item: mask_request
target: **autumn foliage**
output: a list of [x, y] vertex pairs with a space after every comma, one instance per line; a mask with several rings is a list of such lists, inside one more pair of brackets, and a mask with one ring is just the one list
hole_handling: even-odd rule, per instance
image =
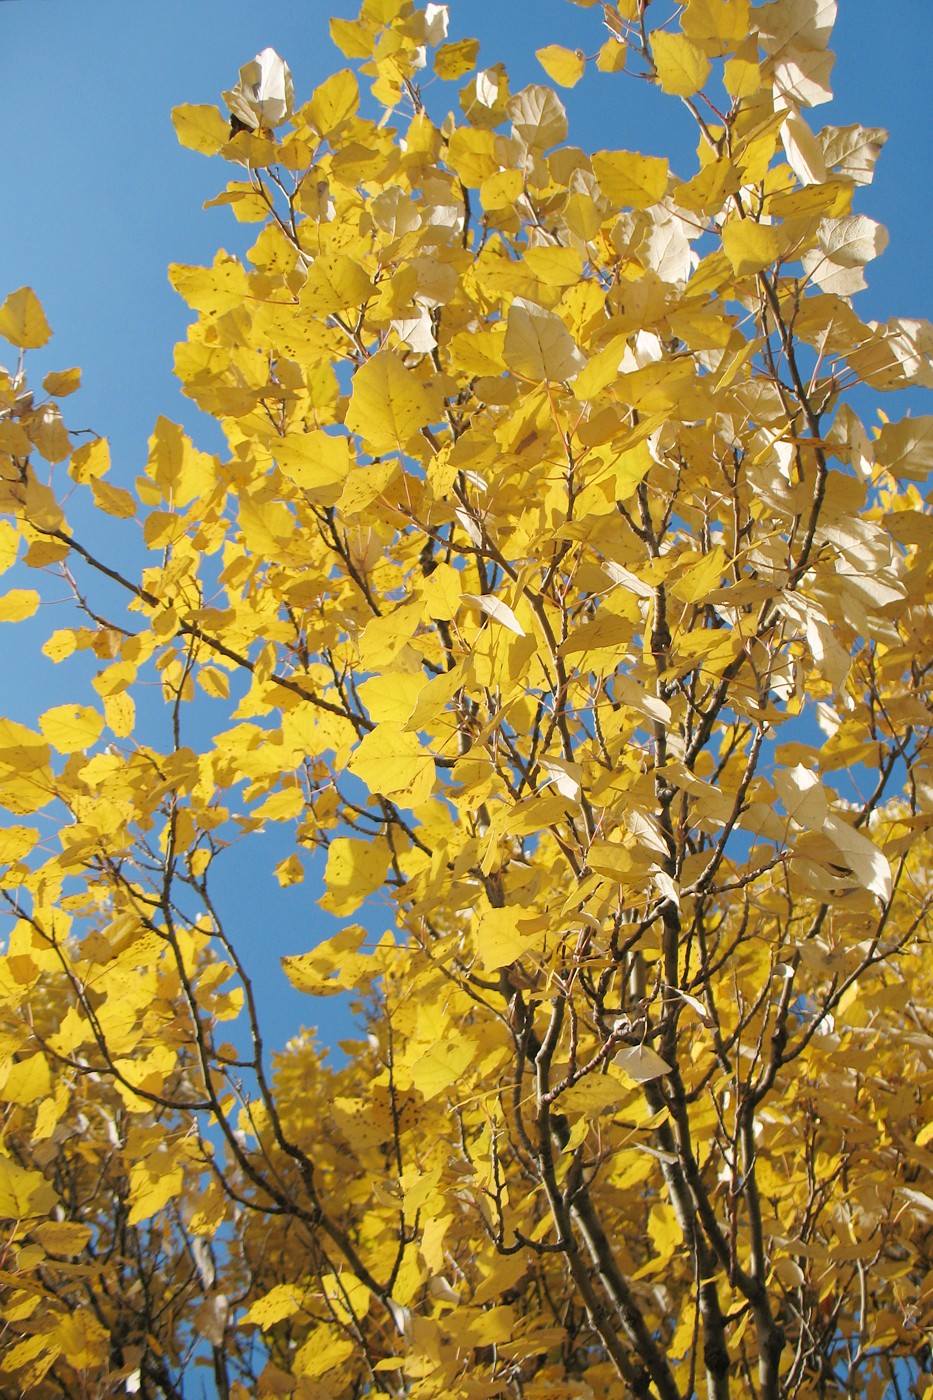
[[[247, 255], [169, 271], [195, 318], [174, 362], [186, 394], [222, 426], [227, 450], [214, 457], [161, 417], [136, 484], [111, 465], [105, 437], [75, 443], [65, 428], [75, 369], [28, 387], [23, 363], [0, 376], [0, 554], [12, 574], [0, 614], [10, 624], [34, 615], [50, 579], [75, 602], [50, 621], [44, 653], [74, 675], [75, 701], [0, 727], [0, 852], [8, 926], [0, 966], [0, 1392], [4, 1396], [225, 1396], [486, 1398], [930, 1396], [933, 1011], [929, 830], [933, 819], [933, 530], [923, 492], [933, 461], [933, 419], [905, 415], [895, 390], [933, 384], [931, 327], [919, 321], [862, 322], [856, 297], [886, 232], [861, 209], [885, 132], [813, 120], [827, 99], [834, 0], [690, 0], [678, 10], [641, 0], [580, 7], [578, 51], [545, 44], [537, 56], [553, 84], [651, 82], [694, 114], [699, 146], [694, 170], [624, 149], [578, 150], [552, 86], [511, 91], [506, 71], [456, 32], [470, 7], [364, 0], [359, 19], [330, 24], [347, 66], [300, 103], [284, 62], [266, 49], [218, 106], [175, 110], [181, 144], [226, 162], [232, 178], [216, 201], [257, 232]], [[290, 836], [291, 854], [256, 880], [301, 883], [311, 853], [326, 853], [325, 890], [304, 889], [343, 922], [339, 934], [284, 962], [288, 979], [309, 997], [348, 996], [361, 1038], [328, 1057], [308, 1033], [283, 1046], [259, 1019], [248, 971], [222, 917], [224, 879], [273, 825]], [[50, 336], [37, 296], [22, 288], [0, 308], [0, 335], [26, 352]]]

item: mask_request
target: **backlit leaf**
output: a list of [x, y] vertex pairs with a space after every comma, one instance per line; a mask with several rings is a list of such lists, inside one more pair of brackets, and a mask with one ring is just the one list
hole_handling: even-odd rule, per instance
[[585, 358], [576, 346], [570, 333], [558, 315], [523, 298], [516, 297], [509, 309], [503, 353], [507, 365], [515, 372], [535, 381], [551, 380], [558, 381], [569, 379], [585, 366]]

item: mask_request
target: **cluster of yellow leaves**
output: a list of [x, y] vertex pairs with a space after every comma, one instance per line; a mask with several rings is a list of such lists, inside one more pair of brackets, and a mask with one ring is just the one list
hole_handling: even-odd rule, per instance
[[[644, 5], [606, 5], [595, 68], [623, 83], [632, 72], [687, 102], [720, 78], [731, 104], [719, 126], [703, 121], [695, 173], [629, 150], [573, 148], [559, 96], [538, 83], [514, 93], [501, 63], [477, 69], [478, 43], [449, 37], [445, 5], [365, 0], [357, 20], [333, 20], [332, 36], [387, 113], [374, 120], [348, 67], [297, 106], [288, 67], [265, 49], [226, 96], [237, 127], [211, 106], [175, 110], [179, 140], [236, 168], [218, 202], [260, 229], [247, 254], [169, 273], [196, 317], [175, 359], [183, 390], [224, 428], [223, 460], [160, 417], [134, 488], [112, 483], [105, 439], [72, 448], [57, 401], [80, 385], [76, 369], [47, 375], [37, 402], [19, 374], [0, 373], [0, 566], [73, 573], [78, 622], [49, 636], [46, 657], [88, 661], [95, 699], [47, 708], [34, 728], [0, 720], [0, 855], [12, 928], [0, 967], [0, 1214], [5, 1219], [3, 1381], [40, 1396], [126, 1382], [170, 1394], [195, 1337], [265, 1394], [458, 1396], [683, 1395], [705, 1364], [710, 1395], [756, 1371], [764, 1396], [803, 1394], [842, 1366], [866, 1395], [916, 1356], [916, 1329], [930, 1325], [929, 1197], [911, 1183], [928, 1167], [929, 992], [933, 532], [921, 488], [933, 466], [931, 419], [903, 417], [869, 432], [840, 393], [848, 383], [885, 391], [933, 383], [931, 327], [911, 320], [863, 324], [850, 302], [886, 234], [852, 205], [885, 139], [871, 127], [811, 127], [807, 109], [827, 99], [833, 0], [687, 0], [675, 26], [643, 27]], [[300, 1036], [268, 1068], [248, 976], [214, 897], [236, 848], [273, 823], [295, 835], [277, 881], [301, 884], [305, 852], [326, 851], [324, 909], [360, 919], [284, 966], [301, 992], [351, 997], [370, 1034], [335, 1070]], [[138, 539], [139, 578], [69, 525], [37, 456]], [[24, 288], [0, 306], [0, 335], [24, 350], [50, 335], [36, 296]], [[543, 70], [562, 87], [585, 76], [588, 46], [539, 48]], [[458, 83], [459, 114], [434, 123], [420, 92], [430, 63], [438, 81]], [[136, 706], [156, 681], [171, 737], [153, 742]], [[16, 587], [0, 598], [0, 620], [30, 617], [41, 594]], [[126, 606], [87, 601], [102, 574]]]

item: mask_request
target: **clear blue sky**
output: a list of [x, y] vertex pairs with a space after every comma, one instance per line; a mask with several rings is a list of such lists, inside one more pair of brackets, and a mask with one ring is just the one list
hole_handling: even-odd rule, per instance
[[[48, 370], [82, 365], [85, 387], [66, 404], [68, 426], [92, 429], [110, 438], [115, 480], [131, 482], [145, 463], [147, 438], [159, 412], [180, 421], [203, 449], [222, 451], [221, 433], [179, 392], [171, 371], [174, 342], [183, 338], [190, 313], [166, 281], [168, 263], [209, 263], [220, 245], [239, 252], [253, 240], [255, 229], [237, 225], [227, 209], [201, 209], [226, 183], [228, 167], [178, 147], [170, 117], [173, 105], [219, 101], [243, 64], [264, 47], [273, 46], [291, 66], [298, 104], [344, 59], [328, 40], [327, 17], [355, 15], [353, 0], [162, 0], [157, 6], [118, 0], [0, 0], [0, 50], [4, 55], [4, 177], [0, 216], [0, 295], [27, 283], [39, 294], [55, 334], [47, 350], [29, 356], [34, 383]], [[929, 0], [842, 0], [835, 38], [834, 103], [812, 113], [815, 125], [861, 122], [891, 131], [873, 183], [858, 207], [889, 226], [891, 248], [868, 269], [869, 289], [856, 302], [862, 317], [933, 316], [929, 229], [933, 220], [929, 64], [933, 46], [933, 5]], [[254, 861], [233, 869], [227, 898], [266, 1007], [279, 1018], [267, 1037], [275, 1044], [334, 1004], [316, 1005], [287, 991], [278, 956], [303, 951], [338, 926], [315, 908], [315, 870], [302, 885], [279, 895], [269, 871], [282, 852], [271, 837]], [[593, 52], [600, 41], [599, 8], [584, 11], [563, 0], [450, 0], [451, 37], [479, 37], [482, 65], [505, 60], [513, 89], [544, 78], [533, 49], [557, 41]], [[675, 170], [693, 171], [694, 128], [679, 106], [632, 80], [596, 75], [565, 96], [572, 143], [590, 149], [615, 146], [669, 155]], [[51, 703], [77, 698], [62, 673], [22, 655], [31, 638], [52, 629], [43, 617], [39, 625], [1, 631], [0, 710], [28, 723]], [[332, 1035], [339, 1017], [321, 1027]]]

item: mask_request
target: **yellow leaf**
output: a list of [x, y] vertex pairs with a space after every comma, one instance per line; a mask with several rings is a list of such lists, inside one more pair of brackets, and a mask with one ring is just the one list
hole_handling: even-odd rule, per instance
[[408, 806], [417, 806], [429, 797], [433, 787], [435, 774], [433, 758], [421, 745], [415, 734], [406, 732], [400, 724], [384, 722], [365, 736], [356, 749], [347, 769], [362, 781], [371, 793], [403, 802]]
[[381, 886], [385, 878], [390, 852], [385, 838], [377, 837], [366, 841], [353, 838], [337, 837], [330, 844], [325, 874], [326, 894], [319, 902], [328, 912], [341, 916], [354, 912], [366, 898]]
[[300, 992], [317, 996], [328, 995], [367, 985], [383, 971], [381, 959], [358, 951], [371, 936], [361, 925], [350, 925], [332, 938], [323, 941], [310, 953], [281, 959], [283, 968], [291, 984]]
[[625, 151], [599, 151], [592, 156], [593, 170], [603, 195], [614, 205], [639, 209], [648, 208], [662, 198], [667, 188], [669, 164], [666, 159], [647, 156]]
[[439, 620], [450, 620], [455, 617], [460, 605], [463, 578], [461, 572], [448, 564], [442, 563], [437, 566], [430, 575], [426, 577], [422, 586], [425, 603], [425, 613], [427, 617]]
[[359, 101], [359, 91], [356, 77], [351, 70], [345, 69], [332, 75], [316, 89], [310, 101], [301, 111], [300, 116], [306, 117], [320, 137], [327, 137], [356, 112]]
[[494, 133], [480, 128], [458, 127], [450, 136], [447, 159], [465, 186], [476, 189], [480, 188], [484, 181], [499, 170], [499, 163], [496, 157], [496, 139]]
[[672, 33], [658, 29], [652, 34], [651, 47], [659, 83], [663, 91], [676, 96], [689, 97], [697, 93], [705, 84], [711, 69], [711, 64], [703, 50], [682, 34]]
[[585, 70], [586, 58], [581, 49], [574, 50], [555, 44], [536, 50], [536, 57], [550, 78], [561, 86], [571, 88], [582, 78]]
[[525, 265], [539, 281], [548, 286], [569, 288], [579, 285], [583, 276], [583, 259], [578, 249], [553, 246], [529, 247], [524, 256]]
[[17, 1220], [42, 1215], [47, 1215], [55, 1208], [56, 1194], [41, 1172], [27, 1169], [5, 1155], [0, 1155], [0, 1219]]
[[57, 398], [64, 397], [74, 392], [80, 387], [81, 379], [81, 370], [77, 366], [63, 371], [48, 373], [43, 379], [42, 384], [46, 392]]
[[434, 59], [434, 73], [443, 80], [453, 80], [472, 70], [479, 52], [479, 41], [475, 39], [464, 39], [462, 40], [443, 44], [437, 49]]
[[559, 1097], [562, 1109], [582, 1113], [588, 1116], [596, 1116], [611, 1108], [616, 1108], [626, 1095], [626, 1090], [619, 1080], [609, 1075], [599, 1075], [591, 1074], [574, 1085]]
[[168, 268], [169, 282], [190, 307], [209, 316], [217, 316], [241, 306], [249, 295], [249, 286], [245, 270], [238, 260], [232, 257], [223, 250], [219, 250], [211, 268], [173, 264]]
[[359, 307], [373, 295], [373, 286], [370, 278], [356, 260], [343, 253], [321, 255], [315, 259], [300, 294], [300, 304], [303, 310], [315, 316], [324, 316], [332, 312]]
[[517, 93], [507, 102], [507, 111], [512, 123], [514, 133], [529, 149], [544, 152], [564, 141], [568, 130], [566, 111], [562, 102], [553, 90], [544, 86], [532, 85]]
[[686, 12], [681, 16], [681, 23], [684, 33], [691, 39], [707, 48], [708, 52], [718, 56], [725, 52], [731, 52], [740, 46], [750, 34], [750, 13], [748, 0], [688, 0]]
[[255, 1300], [243, 1316], [242, 1322], [257, 1324], [264, 1330], [294, 1315], [303, 1309], [304, 1303], [302, 1294], [294, 1285], [285, 1283], [276, 1285], [261, 1297]]
[[522, 637], [526, 635], [520, 623], [513, 610], [494, 595], [490, 594], [482, 595], [463, 593], [462, 600], [479, 608], [490, 617], [517, 635]]
[[516, 297], [509, 308], [503, 353], [506, 364], [516, 373], [535, 382], [548, 381], [560, 382], [571, 378], [583, 368], [586, 359], [576, 346], [572, 336], [558, 315], [523, 298]]
[[130, 1227], [152, 1217], [171, 1200], [181, 1195], [183, 1182], [182, 1170], [167, 1149], [160, 1147], [146, 1157], [133, 1163], [130, 1169], [130, 1198], [132, 1206], [128, 1219]]
[[671, 592], [685, 603], [702, 602], [715, 589], [719, 588], [722, 574], [726, 566], [727, 558], [725, 550], [720, 546], [716, 546], [707, 554], [688, 567], [671, 586]]
[[381, 350], [362, 365], [353, 378], [351, 397], [345, 423], [378, 453], [403, 450], [422, 427], [428, 427], [436, 418], [440, 405], [436, 398], [413, 372], [405, 368], [400, 358], [391, 350]]
[[335, 1372], [341, 1363], [353, 1355], [357, 1346], [349, 1336], [333, 1327], [319, 1326], [311, 1331], [307, 1340], [289, 1363], [292, 1372], [301, 1377], [321, 1377]]
[[400, 469], [398, 460], [393, 458], [387, 461], [377, 462], [368, 467], [359, 468], [349, 473], [340, 495], [337, 506], [340, 515], [345, 518], [363, 513], [373, 502], [379, 498], [397, 476]]
[[510, 210], [521, 197], [524, 185], [524, 176], [520, 169], [508, 169], [495, 172], [484, 180], [480, 188], [480, 198], [485, 212], [494, 212], [500, 210]]
[[913, 418], [905, 418], [898, 422], [884, 423], [879, 433], [875, 447], [875, 458], [877, 463], [900, 480], [923, 482], [933, 468], [933, 415], [919, 415]]
[[782, 226], [761, 224], [749, 219], [732, 218], [723, 226], [722, 235], [723, 249], [737, 277], [744, 277], [758, 272], [774, 263], [787, 246], [787, 234]]
[[137, 503], [134, 497], [127, 491], [121, 488], [112, 486], [107, 483], [95, 479], [90, 482], [96, 505], [106, 513], [117, 518], [129, 519], [136, 515]]
[[5, 572], [15, 562], [18, 552], [20, 536], [15, 527], [8, 521], [0, 521], [0, 573]]
[[36, 829], [13, 825], [0, 827], [0, 864], [9, 864], [20, 859], [31, 851], [39, 840], [39, 833]]
[[99, 737], [103, 728], [103, 718], [94, 708], [67, 704], [48, 709], [40, 718], [39, 723], [43, 735], [59, 753], [67, 754], [84, 750], [92, 745]]
[[229, 695], [229, 678], [226, 673], [215, 667], [201, 667], [197, 677], [198, 683], [205, 693], [215, 698], [227, 699]]
[[160, 415], [156, 422], [154, 431], [149, 440], [146, 473], [159, 488], [163, 499], [175, 508], [185, 506], [211, 488], [214, 481], [214, 460], [209, 454], [196, 450], [180, 426]]
[[475, 1054], [475, 1047], [466, 1037], [449, 1040], [436, 1044], [411, 1065], [412, 1082], [427, 1101], [435, 1097], [455, 1082], [471, 1063]]
[[347, 20], [332, 18], [329, 24], [331, 39], [347, 58], [368, 59], [373, 53], [374, 39], [372, 33], [358, 20]]
[[622, 71], [625, 66], [627, 51], [627, 45], [611, 36], [600, 48], [596, 61], [597, 71], [611, 73]]
[[384, 670], [393, 664], [416, 632], [422, 617], [422, 605], [417, 599], [402, 605], [394, 611], [373, 619], [368, 623], [359, 639], [360, 663], [365, 670], [379, 671]]
[[52, 1335], [67, 1363], [79, 1372], [104, 1364], [108, 1355], [110, 1339], [109, 1334], [88, 1306], [79, 1306], [61, 1315]]
[[723, 85], [731, 97], [738, 99], [753, 97], [761, 87], [761, 69], [757, 60], [758, 50], [757, 39], [753, 36], [745, 46], [741, 46], [735, 56], [726, 60], [723, 72]]
[[0, 596], [0, 622], [18, 622], [30, 617], [36, 612], [40, 602], [40, 595], [35, 590], [19, 589], [13, 589]]
[[280, 886], [284, 888], [304, 882], [304, 869], [300, 858], [297, 854], [293, 854], [276, 865], [275, 874]]
[[230, 126], [217, 107], [201, 104], [183, 104], [174, 108], [171, 114], [177, 137], [182, 146], [207, 155], [217, 155], [230, 138]]
[[68, 468], [69, 474], [77, 483], [82, 484], [103, 477], [110, 468], [110, 454], [108, 441], [104, 438], [98, 438], [80, 447], [72, 453]]
[[106, 724], [114, 736], [120, 738], [127, 738], [132, 734], [135, 723], [135, 704], [131, 696], [126, 691], [105, 696], [103, 701]]
[[297, 433], [273, 443], [272, 454], [288, 479], [308, 493], [308, 498], [318, 504], [331, 506], [338, 496], [350, 472], [350, 444], [345, 437], [336, 437], [318, 430], [311, 433]]
[[626, 1047], [615, 1055], [613, 1063], [622, 1069], [628, 1077], [638, 1083], [648, 1082], [670, 1072], [672, 1067], [648, 1045], [641, 1044], [633, 1047]]
[[43, 1054], [35, 1054], [13, 1063], [0, 1091], [0, 1099], [12, 1104], [28, 1105], [49, 1094], [51, 1087], [51, 1077], [48, 1062]]
[[488, 970], [494, 970], [518, 961], [528, 950], [541, 944], [541, 931], [520, 932], [517, 926], [517, 920], [524, 912], [521, 908], [508, 907], [483, 909], [477, 922], [475, 933], [477, 952], [484, 967]]
[[357, 685], [357, 692], [371, 719], [375, 722], [386, 720], [406, 725], [412, 713], [424, 684], [423, 675], [420, 670], [414, 673], [393, 672], [390, 685], [383, 675], [377, 674]]
[[39, 348], [46, 344], [52, 334], [47, 322], [40, 302], [30, 287], [22, 287], [8, 296], [0, 309], [0, 334], [12, 344], [25, 349]]
[[92, 1236], [92, 1227], [76, 1222], [66, 1221], [46, 1221], [34, 1228], [33, 1234], [49, 1254], [73, 1257], [80, 1254]]
[[259, 557], [279, 558], [293, 536], [295, 528], [295, 517], [286, 505], [279, 501], [260, 501], [244, 496], [239, 503], [239, 520], [246, 549]]

